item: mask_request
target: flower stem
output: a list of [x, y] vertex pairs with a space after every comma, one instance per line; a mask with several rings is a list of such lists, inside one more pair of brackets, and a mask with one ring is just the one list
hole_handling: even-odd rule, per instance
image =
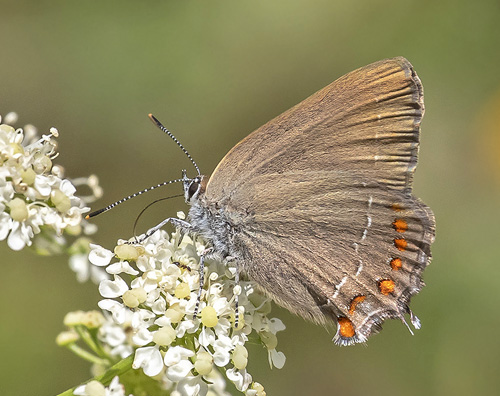
[[87, 351], [79, 346], [75, 344], [72, 344], [68, 346], [69, 349], [78, 356], [92, 363], [101, 365], [105, 365], [109, 364], [109, 361], [98, 357]]

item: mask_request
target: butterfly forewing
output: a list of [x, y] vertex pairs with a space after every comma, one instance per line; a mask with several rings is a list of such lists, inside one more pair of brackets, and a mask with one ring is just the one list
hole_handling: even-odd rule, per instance
[[286, 170], [344, 170], [366, 176], [396, 189], [409, 189], [412, 176], [417, 160], [420, 122], [424, 111], [422, 86], [411, 65], [406, 59], [399, 57], [374, 63], [345, 75], [255, 131], [239, 143], [226, 155], [212, 175], [208, 184], [207, 193], [216, 198], [230, 194], [234, 189], [245, 188], [241, 184], [252, 183], [253, 178], [261, 174], [281, 173]]

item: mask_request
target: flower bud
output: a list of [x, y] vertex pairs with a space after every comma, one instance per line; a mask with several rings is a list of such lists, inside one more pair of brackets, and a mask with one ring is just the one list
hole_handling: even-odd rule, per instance
[[63, 320], [64, 325], [70, 327], [82, 324], [83, 318], [85, 314], [83, 311], [75, 311], [71, 312], [68, 312], [65, 316]]
[[256, 396], [266, 396], [266, 393], [263, 386], [259, 383], [258, 382], [254, 382], [251, 387], [252, 390], [256, 390], [257, 391]]
[[119, 245], [115, 247], [114, 252], [117, 257], [122, 260], [130, 260], [135, 261], [139, 258], [139, 253], [138, 249], [134, 246], [129, 244], [122, 244], [124, 245]]
[[86, 384], [85, 389], [85, 394], [88, 396], [106, 396], [106, 389], [104, 385], [99, 382], [95, 380], [93, 380]]
[[157, 344], [163, 346], [167, 346], [169, 345], [175, 340], [176, 336], [176, 331], [170, 325], [166, 325], [158, 330], [153, 334], [153, 341]]
[[123, 294], [122, 298], [125, 305], [131, 308], [135, 308], [137, 307], [142, 303], [146, 301], [147, 297], [147, 293], [142, 287], [138, 287], [130, 290], [125, 291]]
[[261, 338], [262, 342], [266, 345], [267, 349], [272, 350], [276, 348], [278, 342], [277, 339], [276, 335], [268, 331], [263, 331], [259, 333]]
[[201, 375], [207, 375], [212, 371], [213, 367], [213, 359], [211, 355], [207, 352], [203, 351], [199, 353], [198, 352], [196, 360], [194, 364], [196, 371]]
[[56, 189], [51, 192], [51, 200], [54, 205], [59, 212], [64, 213], [68, 211], [71, 207], [71, 205], [70, 198], [61, 191], [57, 189]]
[[57, 337], [56, 338], [56, 342], [58, 346], [64, 346], [75, 343], [75, 342], [79, 340], [79, 336], [76, 332], [72, 331], [64, 331], [60, 333], [59, 333]]
[[248, 352], [246, 348], [244, 346], [240, 345], [236, 345], [233, 351], [232, 356], [232, 360], [235, 368], [239, 369], [237, 370], [242, 370], [246, 368], [248, 361]]
[[52, 161], [46, 156], [39, 156], [39, 157], [35, 159], [33, 166], [34, 171], [38, 174], [42, 174], [50, 170], [52, 166]]
[[21, 173], [21, 177], [24, 183], [28, 184], [26, 185], [31, 185], [34, 183], [36, 175], [36, 174], [31, 166], [29, 168], [25, 170]]
[[216, 326], [218, 322], [218, 318], [216, 312], [214, 308], [210, 306], [207, 306], [202, 309], [201, 314], [201, 321], [204, 326], [208, 327], [212, 327]]
[[165, 313], [165, 316], [170, 319], [172, 323], [176, 323], [180, 322], [184, 315], [179, 306], [179, 304], [174, 304], [168, 308]]
[[86, 327], [90, 329], [94, 329], [100, 327], [105, 321], [105, 319], [102, 313], [98, 311], [92, 310], [94, 311], [89, 311], [84, 313], [81, 323]]
[[11, 218], [15, 221], [22, 222], [26, 220], [29, 216], [29, 212], [26, 204], [24, 200], [20, 198], [14, 198], [7, 204], [10, 208], [10, 214]]
[[175, 289], [175, 297], [180, 298], [178, 299], [183, 299], [189, 296], [190, 294], [190, 288], [188, 284], [184, 282], [178, 284]]

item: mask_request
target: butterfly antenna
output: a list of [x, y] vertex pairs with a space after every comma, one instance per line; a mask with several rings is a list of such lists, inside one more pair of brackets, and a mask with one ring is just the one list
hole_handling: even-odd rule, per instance
[[120, 204], [133, 198], [155, 189], [163, 186], [178, 182], [182, 182], [184, 179], [177, 179], [175, 180], [167, 181], [154, 186], [149, 187], [141, 191], [135, 193], [115, 202], [103, 208], [96, 211], [92, 212], [85, 217], [85, 219], [90, 219], [88, 218], [94, 217], [111, 209]]
[[200, 170], [198, 166], [194, 160], [185, 148], [171, 132], [163, 126], [159, 120], [151, 114], [148, 114], [149, 118], [156, 124], [156, 126], [174, 140], [174, 141], [180, 148], [193, 164], [199, 176], [201, 175]]
[[161, 198], [154, 201], [150, 203], [145, 207], [142, 210], [138, 215], [134, 223], [133, 230], [133, 234], [136, 240], [137, 240], [136, 233], [137, 225], [139, 220], [146, 210], [156, 203], [166, 200], [174, 198], [182, 197], [185, 195], [183, 194], [179, 194], [175, 195]]

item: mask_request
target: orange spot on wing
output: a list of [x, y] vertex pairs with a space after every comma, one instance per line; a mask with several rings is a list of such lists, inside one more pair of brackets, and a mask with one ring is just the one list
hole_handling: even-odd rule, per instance
[[406, 221], [402, 219], [396, 219], [392, 224], [394, 228], [397, 232], [403, 233], [407, 231], [408, 229], [408, 225]]
[[395, 290], [395, 282], [391, 280], [387, 279], [383, 280], [380, 280], [378, 284], [380, 292], [385, 295], [387, 295], [391, 293]]
[[401, 251], [405, 251], [407, 247], [407, 241], [403, 238], [396, 238], [398, 239], [394, 239], [394, 244], [397, 249]]
[[360, 295], [353, 298], [350, 304], [349, 313], [351, 315], [353, 314], [358, 304], [364, 301], [366, 297], [367, 296], [361, 295]]
[[397, 203], [395, 203], [391, 205], [391, 209], [397, 212], [399, 212], [403, 209], [401, 205]]
[[397, 271], [398, 270], [401, 268], [402, 268], [402, 262], [401, 258], [393, 258], [390, 263], [391, 266], [393, 270]]
[[354, 336], [355, 334], [354, 326], [352, 322], [348, 319], [344, 317], [339, 317], [338, 320], [339, 329], [339, 333], [342, 337], [346, 337], [349, 338]]

